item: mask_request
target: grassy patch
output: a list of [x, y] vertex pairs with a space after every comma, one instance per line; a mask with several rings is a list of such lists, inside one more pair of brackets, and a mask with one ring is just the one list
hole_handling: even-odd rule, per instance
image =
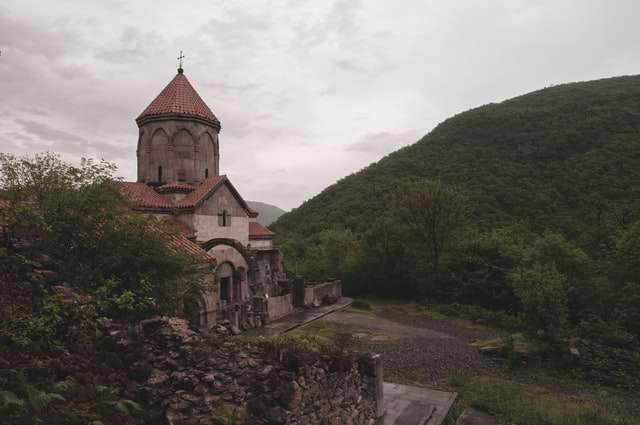
[[396, 335], [391, 335], [381, 331], [377, 332], [371, 329], [365, 329], [355, 326], [351, 326], [328, 322], [316, 321], [308, 325], [297, 329], [287, 334], [295, 336], [308, 336], [310, 335], [322, 338], [327, 341], [333, 342], [343, 338], [345, 334], [350, 334], [354, 343], [362, 342], [383, 343], [397, 341], [400, 337]]
[[446, 420], [445, 425], [452, 425], [464, 408], [470, 406], [495, 415], [498, 425], [625, 425], [638, 424], [638, 421], [621, 413], [620, 401], [607, 395], [594, 393], [571, 395], [560, 394], [541, 387], [514, 383], [496, 378], [485, 377], [451, 378], [445, 388], [458, 393], [458, 400]]
[[[362, 313], [368, 313], [377, 314], [387, 311], [394, 311], [403, 313], [410, 316], [418, 316], [427, 317], [436, 320], [445, 320], [459, 327], [469, 329], [496, 329], [494, 328], [511, 329], [508, 322], [513, 318], [505, 317], [496, 317], [500, 314], [479, 308], [462, 308], [468, 306], [452, 305], [431, 305], [403, 300], [384, 299], [374, 298], [358, 298], [351, 307]], [[369, 306], [368, 308], [358, 307], [363, 305]]]

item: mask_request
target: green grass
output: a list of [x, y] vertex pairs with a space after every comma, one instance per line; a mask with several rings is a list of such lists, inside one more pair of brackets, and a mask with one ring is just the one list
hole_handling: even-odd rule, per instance
[[[421, 303], [398, 299], [364, 298], [358, 298], [354, 300], [355, 306], [351, 307], [360, 313], [369, 314], [378, 314], [387, 311], [396, 311], [404, 313], [410, 316], [421, 316], [430, 318], [436, 320], [445, 320], [457, 326], [468, 329], [490, 329], [495, 330], [498, 326], [494, 325], [490, 320], [482, 320], [478, 314], [473, 316], [468, 315], [466, 311], [461, 309], [445, 308], [441, 306], [428, 306]], [[369, 308], [360, 308], [357, 306], [366, 304]]]
[[541, 387], [521, 384], [490, 377], [476, 377], [472, 378], [452, 378], [443, 388], [458, 392], [458, 398], [444, 424], [453, 425], [456, 419], [467, 406], [495, 415], [498, 425], [624, 425], [639, 424], [640, 420], [622, 413], [621, 400], [604, 393], [583, 393], [575, 395], [567, 395]]

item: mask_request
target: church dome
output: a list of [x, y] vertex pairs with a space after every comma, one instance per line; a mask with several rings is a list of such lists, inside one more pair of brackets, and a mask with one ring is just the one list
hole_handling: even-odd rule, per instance
[[136, 120], [138, 127], [148, 122], [163, 119], [190, 119], [202, 121], [220, 131], [220, 122], [198, 94], [180, 68], [178, 73], [151, 103], [147, 107]]
[[196, 184], [210, 177], [219, 175], [219, 140], [220, 122], [198, 94], [180, 68], [178, 73], [140, 115], [136, 120], [139, 130], [137, 153], [138, 163], [138, 182], [160, 186], [170, 183], [179, 184]]

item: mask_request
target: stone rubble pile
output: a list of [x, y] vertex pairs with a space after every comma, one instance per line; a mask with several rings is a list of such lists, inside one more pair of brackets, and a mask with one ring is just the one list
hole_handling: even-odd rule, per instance
[[221, 418], [221, 407], [231, 405], [251, 424], [292, 424], [368, 425], [375, 423], [375, 383], [365, 357], [337, 368], [335, 362], [315, 355], [292, 362], [285, 353], [273, 354], [262, 346], [250, 344], [230, 336], [237, 333], [231, 323], [223, 322], [214, 328], [211, 335], [205, 336], [188, 328], [187, 321], [170, 317], [158, 316], [141, 322], [138, 326], [128, 328], [105, 319], [102, 322], [111, 344], [110, 350], [116, 358], [110, 361], [120, 362], [125, 359], [129, 380], [127, 391], [132, 398], [161, 413], [165, 423], [172, 425], [213, 425], [221, 423], [235, 423], [239, 418]]

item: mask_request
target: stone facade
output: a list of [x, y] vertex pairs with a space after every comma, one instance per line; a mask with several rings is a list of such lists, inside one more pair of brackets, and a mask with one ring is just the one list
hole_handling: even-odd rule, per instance
[[165, 119], [157, 121], [147, 122], [140, 126], [137, 152], [138, 164], [138, 182], [160, 185], [169, 182], [178, 182], [197, 183], [210, 176], [219, 175], [219, 147], [217, 130], [210, 125], [188, 120]]
[[[214, 238], [225, 238], [235, 240], [246, 246], [249, 242], [249, 214], [246, 210], [233, 195], [228, 187], [224, 186], [216, 191], [215, 195], [207, 199], [194, 211], [193, 218], [193, 227], [196, 233], [196, 240], [200, 242], [204, 242]], [[229, 225], [224, 226], [220, 224], [219, 215], [225, 212], [228, 214]]]

